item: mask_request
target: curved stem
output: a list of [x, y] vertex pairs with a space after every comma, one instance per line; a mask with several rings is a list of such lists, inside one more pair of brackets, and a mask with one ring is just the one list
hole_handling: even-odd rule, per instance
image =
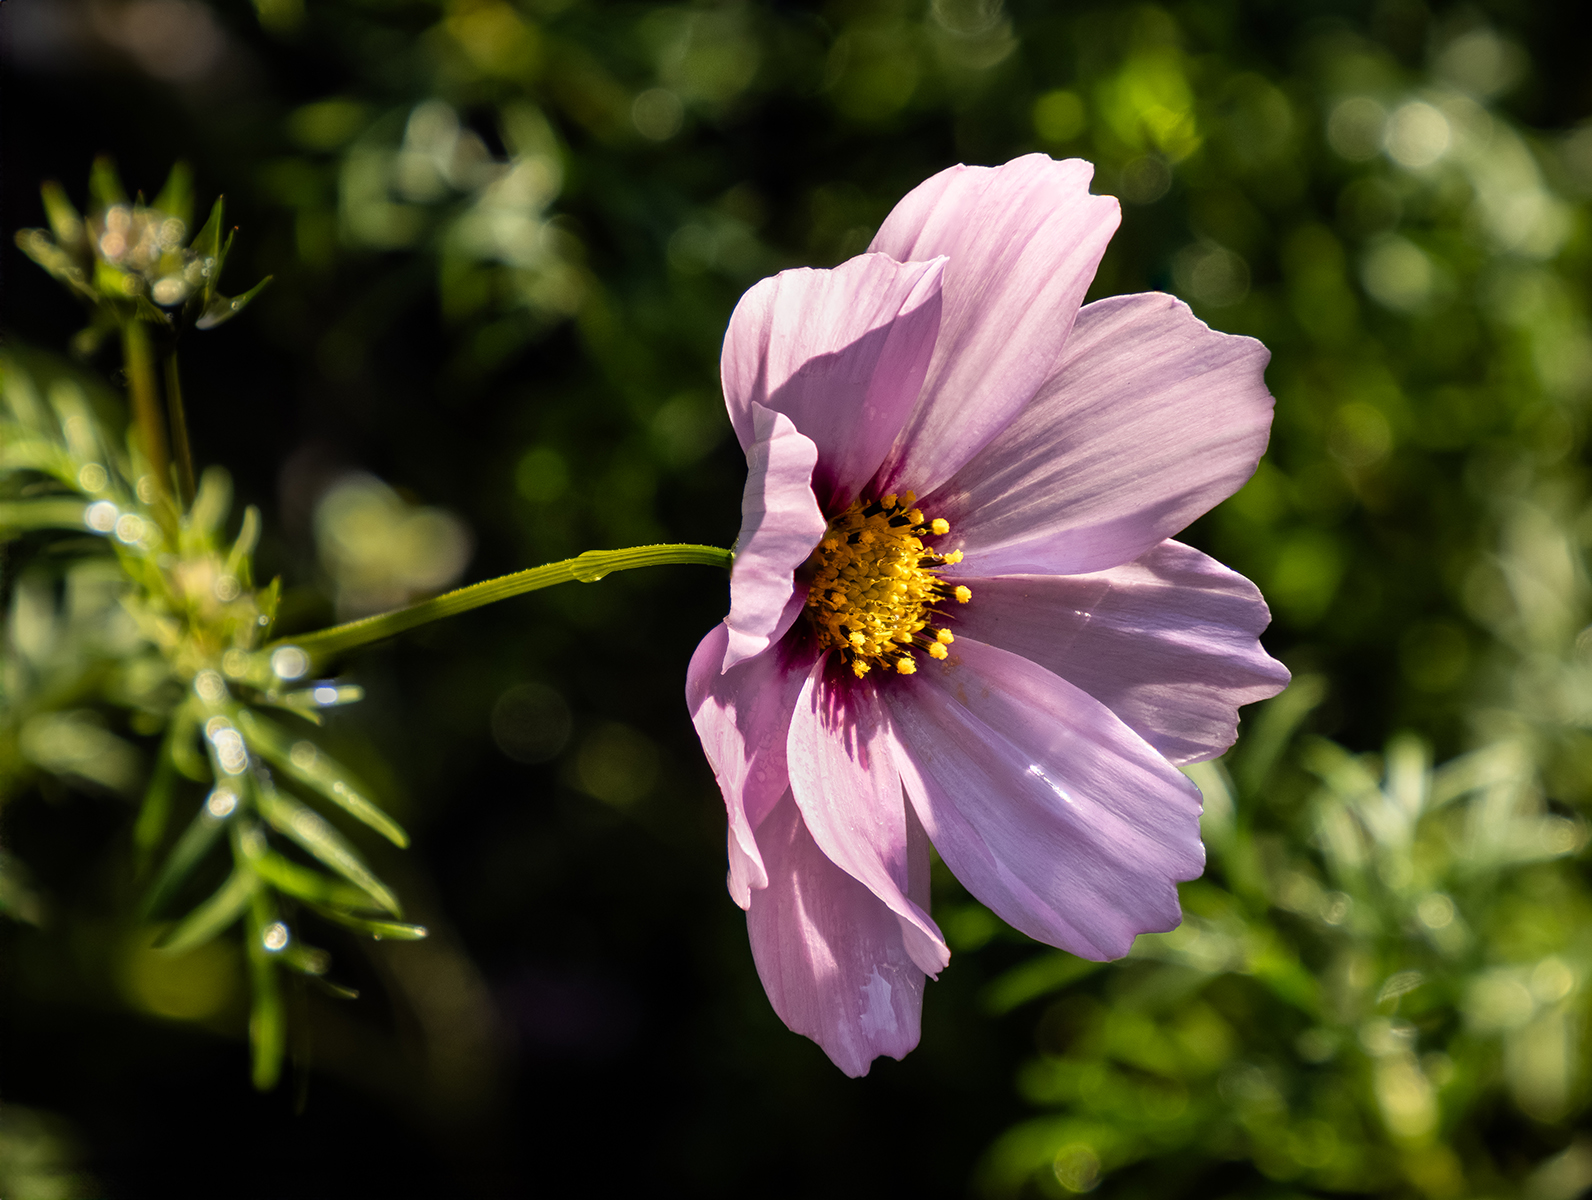
[[278, 639], [267, 648], [290, 645], [302, 650], [317, 665], [349, 649], [381, 640], [439, 619], [517, 595], [566, 582], [594, 582], [614, 572], [642, 567], [675, 564], [695, 564], [729, 568], [734, 558], [730, 550], [695, 544], [666, 544], [605, 551], [588, 551], [582, 555], [461, 588], [418, 604], [300, 636]]

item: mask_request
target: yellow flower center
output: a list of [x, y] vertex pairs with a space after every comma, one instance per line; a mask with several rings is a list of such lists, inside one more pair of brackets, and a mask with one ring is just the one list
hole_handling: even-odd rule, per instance
[[945, 536], [950, 528], [946, 519], [925, 520], [911, 492], [870, 500], [859, 500], [834, 519], [809, 560], [810, 582], [805, 608], [822, 645], [838, 650], [859, 679], [877, 665], [904, 675], [916, 672], [913, 650], [926, 651], [932, 658], [945, 659], [954, 637], [949, 630], [931, 623], [944, 617], [936, 607], [950, 600], [966, 604], [972, 593], [964, 586], [950, 587], [937, 575], [940, 568], [962, 561], [959, 550], [942, 556], [925, 548], [922, 538]]

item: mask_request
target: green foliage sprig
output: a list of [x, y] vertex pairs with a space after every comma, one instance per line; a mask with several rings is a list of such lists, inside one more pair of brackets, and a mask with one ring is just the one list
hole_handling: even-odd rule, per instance
[[[313, 669], [354, 648], [477, 606], [562, 582], [594, 582], [615, 571], [673, 562], [729, 566], [730, 551], [708, 546], [653, 546], [594, 552], [475, 585], [402, 609], [291, 639], [270, 640], [281, 594], [280, 579], [259, 586], [252, 566], [262, 518], [251, 506], [230, 538], [231, 485], [225, 470], [212, 466], [194, 483], [175, 359], [180, 334], [230, 320], [270, 279], [231, 299], [215, 288], [233, 235], [221, 241], [222, 202], [190, 246], [184, 244], [191, 199], [188, 171], [179, 165], [153, 206], [126, 200], [112, 167], [96, 162], [90, 190], [97, 207], [84, 220], [55, 185], [43, 189], [52, 232], [25, 229], [17, 239], [26, 252], [94, 308], [77, 348], [85, 353], [119, 331], [132, 414], [123, 448], [115, 419], [71, 375], [58, 374], [40, 395], [39, 378], [19, 359], [0, 359], [0, 546], [35, 542], [50, 548], [17, 577], [0, 674], [0, 805], [42, 772], [141, 797], [131, 839], [138, 870], [147, 880], [138, 916], [155, 921], [191, 902], [214, 858], [231, 860], [223, 881], [160, 935], [156, 949], [177, 956], [241, 924], [251, 990], [250, 1036], [255, 1086], [269, 1089], [279, 1078], [286, 1042], [281, 972], [295, 972], [341, 998], [358, 994], [326, 979], [331, 955], [303, 940], [299, 916], [306, 912], [375, 939], [427, 936], [327, 813], [338, 813], [403, 848], [408, 835], [375, 801], [366, 785], [316, 741], [321, 710], [361, 699], [359, 687], [305, 680]], [[44, 907], [15, 860], [0, 856], [0, 907], [23, 920], [41, 920]], [[159, 736], [147, 781], [134, 738]], [[159, 408], [153, 361], [163, 359], [167, 406]], [[107, 728], [106, 711], [120, 711], [124, 732]], [[192, 812], [174, 841], [170, 833], [181, 812]]]

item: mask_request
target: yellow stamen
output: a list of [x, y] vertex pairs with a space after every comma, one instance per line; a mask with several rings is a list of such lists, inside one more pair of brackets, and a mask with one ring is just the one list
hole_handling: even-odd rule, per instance
[[949, 533], [950, 529], [950, 524], [945, 518], [935, 518], [930, 524], [930, 532], [934, 535], [939, 536], [943, 536]]
[[952, 590], [937, 573], [951, 558], [926, 549], [922, 539], [950, 526], [944, 520], [926, 521], [911, 492], [859, 501], [835, 518], [808, 563], [807, 618], [822, 645], [837, 650], [860, 679], [876, 664], [901, 675], [916, 672], [915, 648], [943, 661], [950, 632], [930, 626], [945, 619], [938, 607], [955, 598], [964, 604], [971, 594], [965, 587]]
[[959, 585], [954, 590], [954, 597], [958, 603], [964, 604], [970, 601], [972, 597], [971, 589], [963, 585]]

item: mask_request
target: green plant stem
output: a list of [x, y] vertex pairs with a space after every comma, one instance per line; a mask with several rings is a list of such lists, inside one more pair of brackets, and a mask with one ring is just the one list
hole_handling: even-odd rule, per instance
[[176, 478], [181, 506], [184, 511], [191, 506], [195, 495], [195, 475], [186, 422], [177, 356], [174, 349], [164, 355], [164, 377], [168, 418], [176, 469]]
[[138, 446], [149, 465], [160, 493], [169, 493], [169, 456], [165, 431], [160, 410], [152, 346], [147, 329], [135, 316], [124, 319], [121, 326], [125, 367]]
[[428, 623], [517, 595], [566, 582], [594, 582], [613, 572], [643, 567], [676, 564], [695, 564], [729, 568], [733, 559], [731, 551], [711, 546], [691, 544], [666, 544], [605, 551], [589, 551], [579, 556], [474, 584], [411, 606], [297, 637], [279, 639], [271, 646], [292, 645], [305, 652], [318, 665], [352, 648], [381, 640]]

